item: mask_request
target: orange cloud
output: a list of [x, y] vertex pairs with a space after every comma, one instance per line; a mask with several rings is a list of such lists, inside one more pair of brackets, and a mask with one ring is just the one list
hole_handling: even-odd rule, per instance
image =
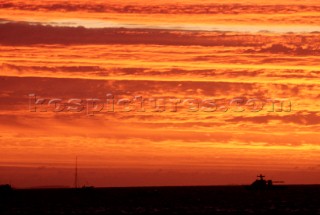
[[[116, 1], [94, 1], [80, 0], [75, 2], [57, 1], [35, 2], [34, 1], [0, 1], [0, 76], [0, 183], [6, 183], [10, 179], [15, 186], [68, 185], [72, 184], [74, 157], [79, 156], [82, 180], [90, 180], [93, 185], [104, 186], [181, 185], [201, 184], [246, 183], [249, 175], [263, 172], [290, 183], [314, 183], [319, 181], [319, 153], [318, 132], [320, 127], [318, 102], [320, 86], [317, 82], [320, 72], [319, 8], [316, 1], [280, 1], [261, 1], [247, 0], [239, 4], [234, 0], [221, 1], [215, 0], [196, 1], [164, 0], [147, 4], [138, 0]], [[112, 93], [117, 99], [141, 96], [146, 99], [145, 105], [146, 111], [122, 112], [120, 107], [111, 113], [104, 111], [89, 117], [85, 111], [80, 113], [68, 112], [54, 113], [46, 104], [47, 112], [29, 112], [30, 93], [44, 99], [61, 98], [64, 102], [71, 98], [88, 99], [97, 98], [105, 101], [107, 93]], [[171, 112], [168, 103], [164, 112], [154, 112], [151, 98], [212, 99], [221, 107], [215, 112], [191, 111], [181, 104], [177, 105], [178, 112]], [[285, 112], [252, 111], [234, 112], [229, 100], [240, 97], [245, 102], [252, 98], [257, 98], [264, 102], [273, 99], [288, 98], [292, 103], [292, 110]]]

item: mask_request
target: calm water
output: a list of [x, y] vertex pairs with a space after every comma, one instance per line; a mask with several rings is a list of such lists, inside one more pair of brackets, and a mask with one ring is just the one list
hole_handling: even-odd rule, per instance
[[286, 190], [252, 191], [247, 190], [243, 187], [237, 186], [210, 186], [208, 187], [156, 187], [134, 188], [98, 188], [90, 190], [60, 189], [35, 189], [15, 190], [10, 194], [1, 193], [1, 214], [195, 214], [274, 214], [320, 214], [320, 186], [288, 186]]

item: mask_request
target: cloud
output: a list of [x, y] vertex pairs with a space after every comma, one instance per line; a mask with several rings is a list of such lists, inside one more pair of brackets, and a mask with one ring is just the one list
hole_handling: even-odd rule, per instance
[[320, 55], [320, 47], [314, 44], [311, 44], [307, 46], [304, 45], [306, 44], [299, 44], [301, 43], [295, 44], [287, 44], [284, 43], [280, 44], [270, 44], [266, 46], [259, 48], [255, 50], [251, 50], [249, 49], [244, 52], [251, 53], [268, 53], [277, 54], [294, 55], [299, 55], [303, 56], [308, 55]]
[[[116, 95], [132, 96], [143, 95], [160, 97], [175, 96], [173, 95], [186, 97], [191, 96], [206, 96], [211, 97], [223, 95], [225, 97], [233, 96], [237, 93], [245, 92], [248, 94], [256, 94], [258, 85], [253, 84], [233, 83], [218, 82], [214, 83], [208, 82], [194, 82], [192, 81], [184, 82], [181, 86], [179, 81], [153, 81], [137, 80], [133, 81], [127, 80], [120, 81], [112, 80], [93, 80], [64, 78], [51, 78], [29, 77], [20, 78], [18, 77], [5, 77], [0, 88], [5, 91], [14, 92], [14, 96], [23, 96], [26, 98], [29, 93], [35, 93], [42, 96], [61, 97], [91, 97], [93, 96], [105, 98], [106, 93], [112, 93]], [[202, 92], [200, 94], [198, 89]]]
[[91, 73], [98, 72], [104, 72], [105, 70], [104, 68], [97, 66], [29, 66], [17, 65], [13, 64], [3, 63], [1, 67], [3, 68], [1, 69], [19, 72], [25, 71], [29, 72], [36, 71], [42, 71], [55, 73], [62, 72], [78, 72], [82, 73], [91, 72]]
[[[62, 27], [29, 23], [23, 22], [11, 22], [0, 24], [0, 31], [7, 33], [0, 35], [0, 44], [7, 45], [21, 45], [44, 44], [66, 44], [64, 45], [79, 44], [85, 45], [92, 44], [152, 44], [178, 46], [217, 46], [244, 47], [257, 46], [271, 39], [265, 36], [220, 32], [185, 31], [181, 30], [140, 29], [110, 28], [100, 28], [68, 27]], [[257, 44], [256, 37], [259, 37], [260, 40]]]
[[291, 123], [310, 126], [311, 125], [319, 125], [320, 123], [320, 116], [318, 112], [306, 112], [299, 111], [297, 112], [292, 114], [288, 114], [284, 116], [276, 115], [271, 115], [259, 116], [249, 117], [241, 116], [226, 120], [229, 122], [249, 122], [266, 124], [270, 122], [275, 120], [284, 123]]
[[66, 2], [46, 1], [45, 3], [23, 2], [6, 1], [7, 2], [0, 3], [0, 9], [8, 9], [34, 11], [46, 11], [50, 12], [55, 11], [71, 12], [82, 11], [93, 13], [129, 13], [160, 14], [275, 14], [279, 13], [286, 14], [290, 14], [300, 12], [315, 12], [320, 10], [320, 7], [315, 5], [294, 5], [290, 4], [274, 5], [248, 4], [243, 4], [221, 3], [217, 4], [211, 3], [193, 4], [187, 3], [173, 3], [169, 4], [163, 3], [159, 3], [150, 5], [146, 5], [125, 3], [97, 3], [85, 1], [73, 3], [74, 2]]

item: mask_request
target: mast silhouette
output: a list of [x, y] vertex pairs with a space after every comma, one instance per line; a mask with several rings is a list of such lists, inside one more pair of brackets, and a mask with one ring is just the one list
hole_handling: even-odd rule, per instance
[[260, 178], [260, 180], [264, 180], [264, 177], [266, 176], [264, 176], [261, 174], [256, 177]]
[[78, 166], [77, 157], [76, 155], [75, 169], [75, 176], [74, 181], [75, 179], [74, 183], [74, 187], [77, 188], [78, 188]]

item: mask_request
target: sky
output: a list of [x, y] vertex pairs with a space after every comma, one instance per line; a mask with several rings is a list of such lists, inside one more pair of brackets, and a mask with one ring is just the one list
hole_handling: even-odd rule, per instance
[[148, 2], [137, 0], [114, 1], [90, 0], [64, 1], [0, 0], [0, 184], [9, 183], [15, 187], [74, 186], [75, 161], [78, 157], [79, 186], [88, 185], [108, 187], [129, 186], [236, 185], [251, 183], [261, 173], [272, 179], [290, 184], [315, 184], [320, 182], [320, 145], [319, 140], [320, 118], [320, 7], [317, 0], [248, 0], [242, 1], [222, 0], [163, 0]]

